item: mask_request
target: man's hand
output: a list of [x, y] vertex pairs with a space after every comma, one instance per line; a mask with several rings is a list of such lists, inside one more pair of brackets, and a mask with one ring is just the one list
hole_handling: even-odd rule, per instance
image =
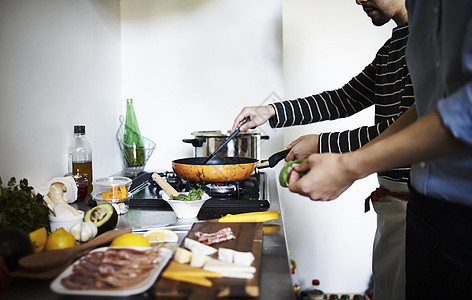
[[292, 148], [285, 159], [287, 161], [291, 161], [297, 159], [302, 159], [306, 158], [310, 155], [318, 152], [318, 147], [319, 135], [315, 134], [311, 134], [307, 135], [304, 135], [293, 141], [286, 148]]
[[[231, 132], [233, 133], [240, 126], [240, 131], [245, 132], [249, 129], [255, 128], [265, 123], [272, 117], [275, 115], [275, 109], [270, 105], [266, 105], [268, 106], [264, 106], [244, 107], [236, 118], [233, 124]], [[251, 121], [243, 125], [241, 125], [249, 117]]]
[[[335, 154], [330, 153], [326, 154], [315, 154], [311, 155], [306, 159], [291, 172], [289, 176], [288, 185], [290, 191], [306, 196], [313, 200], [318, 200], [325, 201], [332, 200], [338, 197], [356, 180], [360, 178], [358, 174], [352, 172], [348, 164], [349, 160], [349, 154]], [[299, 172], [308, 172], [302, 177], [299, 176]]]

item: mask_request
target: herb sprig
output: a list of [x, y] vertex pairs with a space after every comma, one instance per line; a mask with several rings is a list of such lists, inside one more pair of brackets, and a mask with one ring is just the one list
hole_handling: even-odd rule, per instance
[[15, 177], [12, 177], [8, 182], [6, 187], [3, 187], [3, 183], [0, 177], [0, 228], [11, 226], [17, 227], [22, 229], [27, 233], [31, 232], [41, 227], [45, 227], [47, 231], [50, 231], [49, 219], [48, 215], [49, 211], [43, 200], [43, 196], [40, 194], [34, 194], [33, 187], [28, 185], [28, 180], [24, 178], [17, 184]]

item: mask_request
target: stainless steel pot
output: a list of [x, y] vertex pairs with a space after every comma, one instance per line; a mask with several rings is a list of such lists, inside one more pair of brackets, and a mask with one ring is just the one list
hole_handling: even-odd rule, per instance
[[[262, 139], [269, 139], [269, 136], [262, 136], [260, 132], [242, 132], [237, 135], [224, 147], [215, 156], [232, 157], [244, 157], [253, 158], [259, 160], [260, 158], [260, 144]], [[192, 144], [194, 148], [194, 157], [205, 157], [211, 154], [231, 135], [231, 131], [196, 131], [191, 134], [195, 137], [192, 139], [183, 139], [183, 142]]]

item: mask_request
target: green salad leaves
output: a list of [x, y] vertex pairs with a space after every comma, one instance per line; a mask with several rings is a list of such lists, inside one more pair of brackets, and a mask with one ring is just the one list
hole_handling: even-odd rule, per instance
[[204, 195], [204, 190], [200, 189], [201, 188], [197, 189], [193, 188], [189, 191], [188, 195], [182, 194], [177, 195], [179, 196], [171, 196], [172, 200], [191, 201], [198, 200], [202, 199], [203, 193]]

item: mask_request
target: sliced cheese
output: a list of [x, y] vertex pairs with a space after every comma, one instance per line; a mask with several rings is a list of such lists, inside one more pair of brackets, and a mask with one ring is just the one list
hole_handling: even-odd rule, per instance
[[184, 246], [192, 252], [192, 254], [206, 255], [210, 255], [216, 253], [217, 251], [216, 249], [212, 247], [199, 242], [188, 238], [185, 238], [184, 242]]
[[251, 266], [247, 266], [239, 265], [232, 263], [225, 262], [215, 259], [209, 258], [205, 265], [204, 265], [203, 269], [209, 271], [221, 273], [224, 276], [225, 273], [254, 273], [256, 272], [256, 268]]
[[187, 264], [181, 264], [174, 262], [176, 261], [171, 261], [168, 266], [162, 274], [182, 276], [196, 277], [219, 278], [223, 276], [219, 273], [204, 270], [201, 268], [194, 268]]
[[177, 263], [184, 264], [189, 263], [191, 260], [191, 256], [192, 256], [191, 252], [186, 249], [179, 247], [175, 250], [174, 259]]

